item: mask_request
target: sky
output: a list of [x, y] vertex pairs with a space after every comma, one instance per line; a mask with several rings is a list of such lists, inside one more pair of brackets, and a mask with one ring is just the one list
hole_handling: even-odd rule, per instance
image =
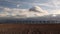
[[[28, 15], [33, 14], [31, 15], [32, 17], [35, 12], [28, 12], [29, 9], [35, 6], [37, 6], [41, 8], [44, 12], [48, 12], [50, 14], [60, 14], [60, 0], [0, 0], [0, 16], [6, 16], [6, 14], [9, 14], [9, 16], [19, 14], [21, 15], [21, 10], [23, 15], [25, 11], [27, 16], [28, 14], [30, 14]], [[40, 15], [41, 13], [36, 13]], [[26, 12], [26, 10], [27, 10], [27, 11]], [[44, 13], [42, 13], [42, 14], [43, 14]]]

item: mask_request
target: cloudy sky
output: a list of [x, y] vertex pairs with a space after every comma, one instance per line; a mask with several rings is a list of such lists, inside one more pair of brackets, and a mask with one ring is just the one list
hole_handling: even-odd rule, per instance
[[[29, 12], [28, 10], [33, 7], [36, 6], [37, 6], [41, 8], [40, 11], [42, 9], [44, 12], [43, 11], [42, 15], [46, 14], [47, 11], [49, 14], [60, 14], [60, 0], [0, 0], [0, 16], [4, 16], [8, 15], [6, 16], [10, 15], [9, 16], [13, 15], [13, 16], [17, 14], [17, 15], [20, 14], [18, 15], [23, 15], [24, 14], [26, 16], [30, 15], [31, 16], [40, 16], [41, 14], [42, 13], [34, 12]], [[34, 15], [34, 13], [35, 13], [35, 14]]]

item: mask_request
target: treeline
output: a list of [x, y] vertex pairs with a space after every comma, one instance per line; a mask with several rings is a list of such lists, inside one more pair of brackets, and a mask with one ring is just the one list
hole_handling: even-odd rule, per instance
[[0, 23], [2, 23], [7, 24], [5, 23], [9, 24], [7, 23], [18, 24], [52, 24], [56, 23], [56, 24], [60, 23], [60, 21], [50, 20], [52, 21], [48, 20], [47, 21], [41, 20], [38, 21], [34, 20], [36, 21], [32, 20], [2, 20], [4, 21], [0, 21]]

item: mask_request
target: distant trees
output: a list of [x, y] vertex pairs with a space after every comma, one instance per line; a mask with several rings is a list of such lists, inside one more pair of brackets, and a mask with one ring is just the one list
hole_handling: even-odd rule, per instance
[[15, 23], [26, 24], [47, 24], [50, 23], [48, 24], [53, 23], [60, 23], [60, 21], [54, 20], [4, 20], [0, 21], [0, 23]]

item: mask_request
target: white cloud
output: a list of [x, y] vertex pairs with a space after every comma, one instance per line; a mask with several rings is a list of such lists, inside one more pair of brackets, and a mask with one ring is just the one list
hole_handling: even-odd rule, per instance
[[[60, 0], [37, 0], [39, 1], [35, 0], [29, 0], [34, 2], [28, 2], [28, 0], [27, 1], [24, 0], [22, 1], [18, 0], [13, 1], [15, 0], [4, 0], [10, 2], [14, 4], [20, 4], [23, 5], [24, 4], [36, 6], [34, 5], [38, 5], [42, 6], [40, 5], [49, 7], [54, 8], [59, 8], [58, 4], [59, 6], [60, 4]], [[24, 1], [25, 1], [26, 2], [22, 2]], [[20, 5], [16, 5], [18, 6]], [[43, 1], [44, 1], [44, 2], [43, 3]]]
[[51, 14], [60, 14], [60, 10], [58, 9], [57, 10], [53, 10], [52, 9]]
[[[60, 0], [48, 0], [50, 1], [43, 3], [45, 2], [41, 3], [32, 3], [33, 5], [44, 6], [44, 8], [47, 8], [47, 7], [51, 9], [51, 8], [56, 9], [60, 9]], [[47, 9], [47, 10], [48, 10], [49, 9]]]
[[24, 9], [12, 8], [4, 8], [1, 14], [0, 15], [1, 16], [6, 17], [4, 16], [9, 16], [22, 17], [34, 17], [47, 15], [49, 13], [46, 11], [41, 9], [40, 7], [36, 6], [34, 7], [36, 8], [30, 8], [35, 10], [31, 11], [28, 10], [30, 9]]
[[31, 3], [34, 5], [42, 6], [51, 7], [55, 7], [49, 2], [47, 3]]
[[[47, 10], [52, 11], [50, 12], [51, 14], [60, 14], [60, 9], [57, 8], [60, 8], [60, 0], [50, 0], [48, 2], [42, 2], [42, 3], [39, 3], [39, 0], [38, 1], [37, 0], [34, 2], [31, 3], [31, 2], [21, 2], [21, 1], [18, 1], [18, 2], [12, 1], [12, 0], [5, 0], [12, 3], [12, 4], [16, 4], [17, 7], [20, 7], [20, 5], [23, 6], [24, 4], [27, 4], [28, 5], [29, 4], [30, 8], [31, 6], [36, 6], [36, 8], [33, 7], [31, 9], [34, 9], [34, 11], [30, 11], [28, 9], [18, 9], [18, 8], [5, 8], [3, 6], [4, 9], [1, 14], [4, 15], [5, 13], [6, 15], [10, 15], [10, 16], [13, 15], [13, 16], [16, 16], [16, 15], [25, 15], [25, 16], [30, 17], [30, 16], [40, 16], [45, 14], [45, 15], [49, 13], [47, 11], [43, 10], [39, 7], [38, 6], [47, 6], [43, 8], [47, 8], [48, 7], [54, 8], [49, 10], [49, 8]], [[0, 8], [2, 8], [1, 6]], [[35, 5], [38, 5], [38, 6]], [[30, 5], [32, 5], [30, 6]], [[41, 1], [40, 1], [41, 2]], [[22, 4], [23, 4], [23, 5]]]
[[31, 11], [38, 12], [42, 12], [40, 13], [44, 12], [39, 6], [35, 6], [29, 9]]
[[18, 7], [21, 5], [17, 4], [17, 8]]
[[54, 8], [59, 8], [60, 2], [60, 0], [51, 0], [51, 3], [56, 7]]

